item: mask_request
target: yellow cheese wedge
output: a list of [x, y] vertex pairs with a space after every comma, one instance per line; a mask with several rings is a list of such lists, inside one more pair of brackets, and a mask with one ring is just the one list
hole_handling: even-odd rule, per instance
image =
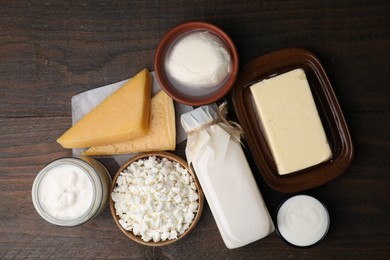
[[152, 77], [146, 68], [131, 79], [125, 84], [87, 114], [56, 141], [65, 148], [81, 148], [116, 143], [137, 138], [147, 133], [149, 121], [151, 101]]
[[175, 150], [176, 144], [176, 135], [175, 114], [173, 100], [163, 91], [161, 91], [153, 97], [151, 103], [150, 127], [148, 133], [142, 137], [125, 142], [108, 145], [91, 147], [83, 153], [86, 155], [99, 155], [122, 154], [139, 152], [154, 151]]

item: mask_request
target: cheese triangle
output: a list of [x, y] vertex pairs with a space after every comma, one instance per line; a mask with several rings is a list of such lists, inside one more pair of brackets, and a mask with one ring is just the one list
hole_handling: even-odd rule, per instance
[[136, 75], [120, 88], [98, 105], [81, 119], [72, 127], [61, 136], [57, 141], [60, 144], [65, 148], [81, 148], [116, 143], [137, 138], [147, 133], [149, 121], [151, 101], [152, 77], [146, 68]]
[[149, 129], [148, 133], [141, 137], [125, 142], [101, 146], [95, 146], [88, 149], [84, 152], [84, 155], [94, 156], [97, 155], [125, 154], [139, 152], [154, 151], [175, 150], [176, 144], [176, 135], [175, 114], [173, 100], [163, 91], [161, 91], [153, 97], [151, 101], [151, 109]]

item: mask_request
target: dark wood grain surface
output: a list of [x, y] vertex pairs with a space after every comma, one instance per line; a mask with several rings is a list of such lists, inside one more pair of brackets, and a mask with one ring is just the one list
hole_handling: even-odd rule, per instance
[[[64, 1], [12, 1], [0, 0], [0, 255], [0, 259], [25, 258], [83, 258], [180, 259], [387, 259], [390, 252], [390, 1], [309, 1], [208, 1]], [[123, 235], [115, 225], [108, 208], [101, 216], [79, 227], [65, 228], [54, 226], [41, 219], [34, 209], [31, 198], [31, 186], [36, 175], [48, 162], [62, 156], [70, 155], [70, 151], [60, 147], [54, 140], [71, 125], [70, 97], [81, 92], [128, 78], [145, 67], [153, 71], [153, 58], [157, 44], [167, 31], [178, 24], [192, 20], [199, 20], [214, 23], [228, 33], [236, 44], [242, 65], [259, 56], [282, 48], [299, 47], [310, 50], [318, 56], [327, 72], [343, 110], [355, 144], [355, 158], [350, 168], [341, 177], [309, 192], [325, 202], [330, 211], [332, 224], [329, 234], [321, 244], [309, 249], [297, 249], [284, 244], [275, 233], [240, 249], [230, 250], [224, 246], [207, 203], [197, 228], [182, 241], [166, 247], [152, 248], [136, 244]], [[268, 187], [254, 168], [259, 186], [270, 211], [274, 215], [277, 206], [287, 195], [275, 191]], [[99, 159], [113, 174], [119, 167], [111, 158]], [[177, 153], [183, 154], [183, 144], [178, 147]]]

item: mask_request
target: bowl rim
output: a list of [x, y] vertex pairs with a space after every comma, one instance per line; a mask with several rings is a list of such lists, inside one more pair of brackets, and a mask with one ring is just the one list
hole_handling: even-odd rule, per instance
[[[186, 161], [181, 157], [175, 154], [168, 152], [145, 152], [137, 155], [131, 158], [124, 163], [118, 170], [113, 177], [110, 189], [109, 203], [110, 207], [111, 214], [116, 224], [119, 228], [127, 237], [136, 242], [143, 245], [156, 247], [161, 246], [165, 246], [173, 243], [180, 240], [186, 236], [195, 228], [201, 217], [203, 211], [204, 205], [204, 194], [199, 182], [196, 176], [190, 169]], [[119, 217], [120, 216], [116, 215], [115, 204], [112, 199], [111, 195], [113, 191], [116, 186], [116, 182], [118, 177], [123, 170], [127, 168], [128, 165], [140, 159], [147, 158], [151, 156], [155, 156], [161, 158], [166, 158], [171, 161], [177, 162], [187, 170], [192, 177], [195, 183], [197, 189], [198, 199], [198, 209], [191, 224], [190, 225], [187, 230], [185, 230], [183, 234], [179, 235], [177, 239], [155, 242], [151, 240], [149, 242], [142, 240], [140, 236], [136, 236], [133, 232], [124, 229], [119, 222]]]
[[[165, 34], [158, 45], [155, 53], [154, 62], [154, 67], [157, 80], [164, 91], [172, 98], [178, 102], [188, 105], [197, 106], [209, 104], [214, 102], [224, 97], [232, 88], [238, 75], [239, 67], [239, 58], [237, 49], [234, 43], [227, 33], [223, 31], [220, 27], [210, 23], [199, 21], [190, 21], [174, 27]], [[177, 91], [172, 91], [170, 86], [172, 85], [167, 78], [165, 71], [163, 62], [167, 51], [169, 48], [171, 43], [184, 34], [194, 31], [198, 31], [203, 30], [208, 31], [219, 37], [226, 45], [231, 56], [232, 60], [232, 71], [221, 87], [215, 92], [207, 96], [200, 97], [192, 100], [186, 95], [179, 95]]]

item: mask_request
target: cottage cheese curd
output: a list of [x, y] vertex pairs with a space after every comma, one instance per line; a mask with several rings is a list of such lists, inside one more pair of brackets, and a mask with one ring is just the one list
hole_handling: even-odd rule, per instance
[[161, 159], [153, 156], [147, 158], [138, 160], [132, 163], [123, 171], [119, 175], [116, 182], [117, 186], [113, 191], [111, 195], [114, 202], [116, 213], [120, 218], [119, 222], [123, 228], [134, 233], [134, 235], [140, 236], [145, 241], [152, 241], [156, 242], [176, 239], [188, 229], [193, 221], [198, 208], [198, 195], [194, 181], [188, 171], [178, 163], [169, 160], [165, 158]]

